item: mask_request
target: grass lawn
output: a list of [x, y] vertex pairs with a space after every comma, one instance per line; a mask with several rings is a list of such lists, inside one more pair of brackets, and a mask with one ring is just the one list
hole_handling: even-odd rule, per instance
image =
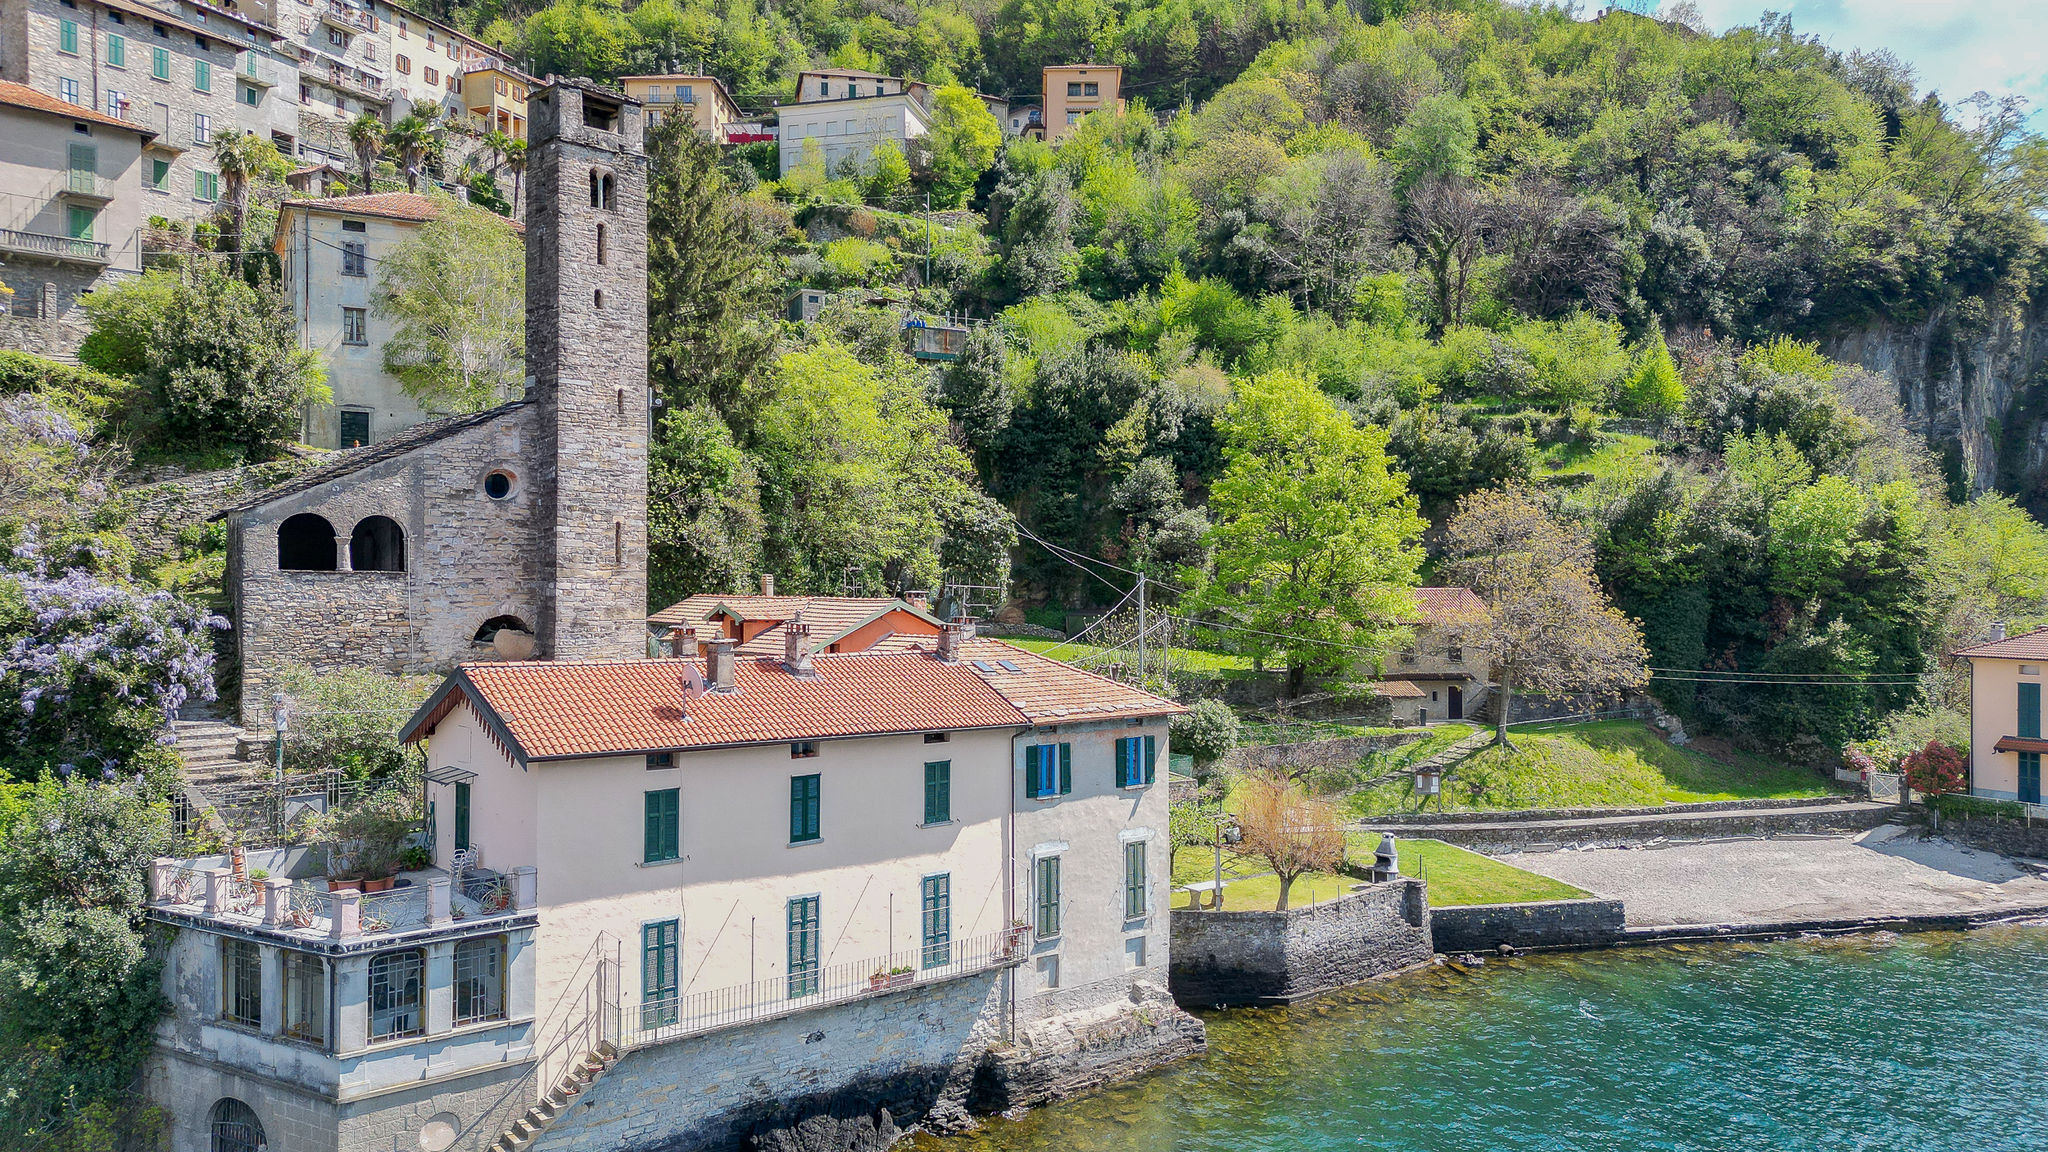
[[1602, 433], [1590, 445], [1552, 444], [1542, 449], [1537, 455], [1538, 475], [1577, 472], [1588, 473], [1597, 479], [1640, 472], [1654, 467], [1648, 458], [1655, 450], [1657, 442], [1650, 437], [1613, 433]]
[[[1279, 893], [1279, 878], [1270, 874], [1270, 865], [1258, 858], [1238, 855], [1226, 850], [1223, 860], [1226, 910], [1269, 910], [1275, 907]], [[1297, 878], [1290, 892], [1290, 906], [1326, 901], [1347, 893], [1359, 881], [1347, 876], [1325, 873], [1315, 873]], [[1214, 850], [1200, 847], [1185, 847], [1176, 852], [1172, 880], [1175, 889], [1188, 884], [1214, 880]], [[1175, 891], [1172, 898], [1174, 907], [1186, 907], [1188, 894]]]
[[[1441, 801], [1445, 811], [1570, 807], [1622, 807], [1737, 799], [1810, 797], [1832, 794], [1838, 786], [1814, 772], [1739, 752], [1716, 758], [1691, 748], [1672, 747], [1640, 721], [1616, 720], [1513, 731], [1516, 751], [1490, 747], [1453, 766], [1443, 782]], [[1419, 805], [1408, 779], [1349, 794], [1345, 802], [1355, 817], [1414, 810]]]
[[[1250, 659], [1234, 654], [1201, 649], [1173, 648], [1170, 652], [1173, 666], [1193, 673], [1211, 675], [1250, 671]], [[1103, 649], [1089, 644], [1030, 637], [993, 637], [1041, 655], [1048, 653], [1055, 659], [1072, 662], [1100, 653]]]
[[[1560, 881], [1526, 871], [1438, 840], [1398, 838], [1399, 865], [1403, 875], [1424, 878], [1431, 907], [1436, 907], [1582, 898], [1589, 894]], [[1356, 832], [1349, 834], [1348, 852], [1353, 861], [1369, 860], [1378, 843], [1378, 834]]]

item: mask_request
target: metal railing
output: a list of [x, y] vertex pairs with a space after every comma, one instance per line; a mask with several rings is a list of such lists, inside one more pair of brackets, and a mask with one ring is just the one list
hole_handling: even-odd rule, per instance
[[364, 935], [398, 932], [424, 927], [428, 924], [428, 899], [426, 889], [417, 885], [380, 892], [363, 894], [360, 901], [360, 928]]
[[204, 905], [206, 897], [206, 876], [198, 869], [181, 865], [171, 870], [159, 902], [172, 905]]
[[557, 1000], [532, 1034], [538, 1055], [525, 1073], [464, 1133], [468, 1147], [490, 1147], [548, 1092], [561, 1085], [587, 1056], [613, 1057], [622, 1048], [619, 1000], [620, 945], [616, 938], [600, 931]]
[[362, 32], [369, 32], [375, 30], [374, 17], [364, 10], [342, 3], [337, 0], [329, 0], [326, 8], [320, 15], [323, 20]]
[[106, 243], [0, 228], [0, 248], [16, 252], [101, 263], [111, 263], [110, 244]]
[[513, 908], [514, 894], [510, 882], [502, 875], [486, 876], [464, 876], [451, 895], [451, 914], [458, 920], [485, 918], [506, 913]]
[[645, 1002], [626, 1021], [625, 1048], [664, 1043], [687, 1036], [878, 995], [906, 987], [959, 978], [1021, 962], [1031, 946], [1028, 930], [1014, 929], [871, 958], [801, 971], [740, 985]]

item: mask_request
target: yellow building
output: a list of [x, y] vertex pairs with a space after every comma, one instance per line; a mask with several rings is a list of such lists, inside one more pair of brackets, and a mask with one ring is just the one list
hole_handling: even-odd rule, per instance
[[520, 140], [525, 140], [530, 78], [494, 59], [481, 61], [463, 75], [459, 89], [472, 124], [482, 131], [499, 131]]
[[1043, 69], [1043, 130], [1048, 141], [1058, 141], [1087, 113], [1104, 108], [1121, 112], [1125, 106], [1120, 94], [1121, 67], [1083, 64], [1050, 66]]
[[1989, 641], [1955, 651], [1954, 656], [1968, 661], [1970, 669], [1971, 730], [1969, 764], [1969, 793], [1974, 796], [2033, 804], [2042, 804], [2041, 761], [2048, 748], [2041, 729], [2043, 667], [2048, 664], [2048, 628], [2008, 637], [2002, 624], [1993, 626]]
[[705, 75], [663, 74], [621, 77], [618, 84], [630, 96], [642, 102], [647, 125], [650, 130], [670, 113], [688, 115], [699, 130], [718, 143], [727, 143], [727, 127], [741, 116], [740, 110], [724, 84], [715, 77]]

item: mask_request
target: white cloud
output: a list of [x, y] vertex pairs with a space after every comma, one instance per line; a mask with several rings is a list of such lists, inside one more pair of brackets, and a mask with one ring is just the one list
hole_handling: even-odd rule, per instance
[[2039, 113], [2048, 103], [2048, 5], [2036, 0], [1843, 0], [1822, 0], [1764, 3], [1747, 0], [1694, 0], [1703, 17], [1717, 30], [1755, 23], [1765, 11], [1787, 12], [1796, 31], [1817, 36], [1837, 51], [1885, 48], [1913, 65], [1922, 91], [1935, 90], [1951, 105], [1981, 90], [1998, 97], [2015, 93], [2029, 99], [2038, 126], [2048, 119]]

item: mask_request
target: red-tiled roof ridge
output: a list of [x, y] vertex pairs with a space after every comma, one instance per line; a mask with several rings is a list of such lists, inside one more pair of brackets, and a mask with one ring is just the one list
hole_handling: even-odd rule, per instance
[[1409, 589], [1417, 604], [1417, 619], [1404, 622], [1412, 624], [1443, 624], [1474, 620], [1483, 617], [1485, 610], [1484, 602], [1470, 589], [1462, 586], [1423, 586]]
[[1990, 640], [1952, 651], [1950, 656], [2022, 659], [2035, 658], [2048, 659], [2048, 625], [1997, 640]]
[[25, 85], [0, 80], [0, 104], [108, 127], [114, 127], [134, 132], [147, 139], [152, 139], [159, 134], [150, 128], [103, 114], [90, 107], [74, 104]]

